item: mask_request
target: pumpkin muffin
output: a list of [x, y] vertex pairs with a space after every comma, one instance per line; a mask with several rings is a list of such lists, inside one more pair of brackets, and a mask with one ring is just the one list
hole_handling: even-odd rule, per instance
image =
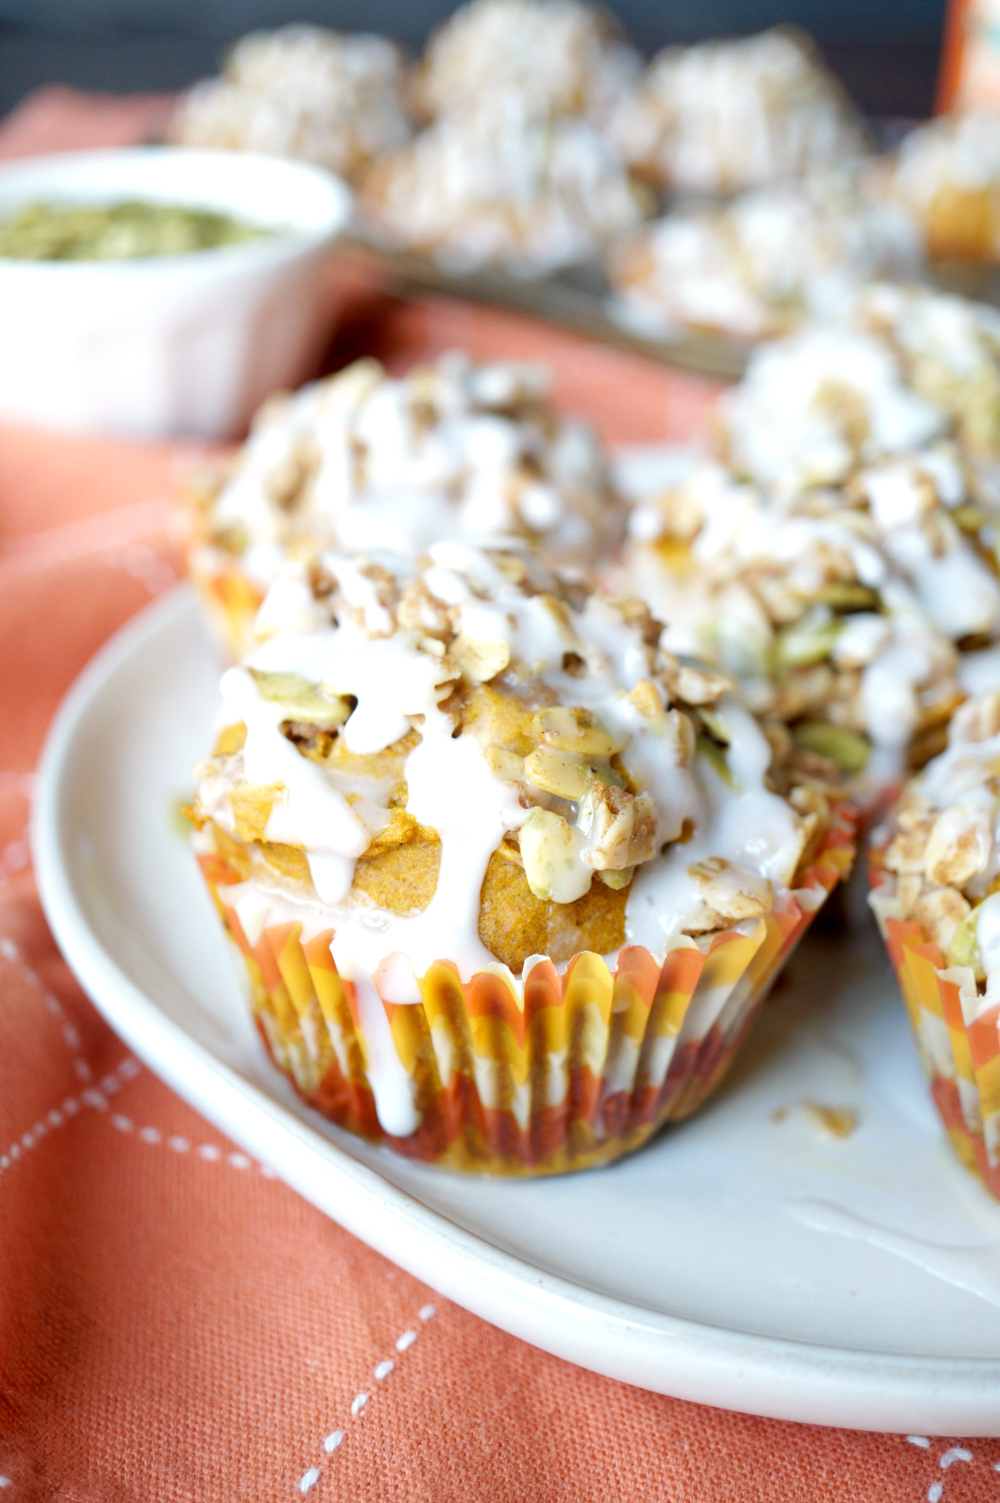
[[220, 77], [203, 80], [182, 95], [167, 131], [168, 139], [178, 146], [247, 150], [305, 159], [353, 180], [379, 153], [399, 146], [411, 133], [403, 100], [405, 73], [402, 55], [390, 41], [374, 35], [341, 35], [315, 26], [290, 25], [271, 32], [256, 32], [243, 38], [230, 51]]
[[856, 114], [836, 79], [825, 68], [806, 34], [777, 28], [746, 38], [704, 42], [692, 47], [670, 47], [658, 54], [618, 109], [612, 123], [612, 135], [629, 165], [647, 180], [670, 192], [717, 195], [772, 185], [857, 156], [864, 143]]
[[559, 268], [594, 260], [616, 239], [636, 229], [650, 208], [649, 195], [634, 184], [607, 133], [582, 116], [540, 112], [516, 92], [487, 94], [472, 107], [442, 115], [400, 149], [385, 154], [370, 168], [359, 188], [358, 208], [371, 236], [431, 258], [447, 271], [460, 273], [496, 266], [518, 277], [542, 276]]
[[189, 527], [189, 564], [192, 578], [231, 656], [249, 646], [254, 615], [279, 565], [288, 556], [308, 557], [325, 547], [419, 549], [437, 540], [512, 536], [527, 539], [551, 562], [588, 565], [617, 546], [624, 532], [625, 510], [610, 482], [605, 453], [589, 425], [557, 413], [548, 401], [548, 374], [542, 367], [506, 362], [478, 366], [457, 352], [393, 378], [374, 360], [361, 360], [335, 376], [267, 402], [254, 421], [248, 441], [226, 468], [190, 478], [184, 497]]
[[870, 201], [856, 174], [846, 170], [812, 175], [808, 180], [746, 192], [727, 204], [682, 204], [612, 249], [607, 259], [608, 276], [619, 300], [615, 311], [636, 334], [668, 339], [692, 330], [750, 342], [788, 333], [810, 317], [835, 315], [846, 307], [860, 284], [880, 275], [911, 277], [920, 269], [920, 240], [909, 216], [894, 206]]
[[886, 195], [907, 209], [922, 231], [928, 257], [988, 264], [1000, 262], [1000, 119], [995, 114], [971, 113], [938, 117], [908, 132], [882, 178]]
[[428, 120], [477, 108], [485, 98], [513, 97], [539, 116], [582, 116], [601, 126], [641, 70], [640, 56], [622, 40], [611, 14], [572, 0], [475, 0], [459, 8], [432, 36], [412, 82], [412, 99], [417, 112]]
[[309, 1102], [340, 1124], [412, 1155], [458, 1168], [513, 1173], [553, 1172], [611, 1160], [701, 1104], [721, 1077], [780, 963], [851, 859], [850, 824], [831, 763], [761, 729], [723, 677], [660, 649], [661, 628], [642, 605], [551, 574], [527, 551], [484, 551], [454, 542], [434, 545], [424, 557], [324, 555], [310, 566], [286, 566], [261, 609], [262, 644], [223, 677], [217, 748], [197, 770], [197, 850], [224, 922], [250, 968], [254, 1014], [271, 1052]]
[[696, 652], [740, 679], [745, 697], [757, 712], [785, 724], [795, 744], [828, 757], [853, 779], [855, 795], [866, 804], [941, 747], [949, 717], [963, 698], [956, 640], [977, 642], [1000, 626], [1000, 584], [954, 524], [938, 495], [960, 471], [948, 451], [932, 451], [859, 471], [849, 488], [806, 491], [779, 501], [718, 463], [703, 463], [679, 483], [647, 498], [633, 513], [623, 566], [614, 573], [671, 623], [664, 642], [676, 651]]
[[873, 840], [871, 903], [897, 973], [933, 1097], [951, 1141], [965, 1163], [1000, 1197], [1000, 1106], [995, 1083], [1000, 1076], [1000, 880], [1000, 688], [993, 687], [966, 702], [952, 720], [947, 748], [908, 783], [896, 808]]

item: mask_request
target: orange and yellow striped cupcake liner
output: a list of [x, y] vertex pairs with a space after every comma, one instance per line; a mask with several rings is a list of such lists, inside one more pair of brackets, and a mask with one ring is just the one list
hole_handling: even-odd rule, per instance
[[399, 1005], [375, 995], [385, 1014], [392, 1045], [409, 1082], [418, 1127], [404, 1137], [383, 1130], [367, 1068], [368, 1050], [356, 986], [338, 974], [330, 949], [332, 929], [305, 936], [301, 922], [267, 920], [267, 893], [258, 888], [253, 908], [265, 915], [252, 936], [245, 932], [234, 906], [236, 885], [245, 894], [249, 885], [216, 854], [198, 858], [225, 925], [247, 964], [254, 1016], [268, 1050], [308, 1104], [343, 1128], [413, 1158], [458, 1170], [514, 1176], [553, 1174], [606, 1163], [638, 1147], [666, 1124], [694, 1113], [721, 1081], [782, 963], [854, 859], [854, 826], [846, 815], [830, 831], [802, 885], [747, 933], [731, 931], [678, 945], [660, 963], [642, 946], [625, 946], [612, 969], [597, 953], [578, 953], [560, 972], [548, 959], [535, 963], [521, 983], [499, 964], [463, 982], [453, 962], [437, 960], [419, 980], [420, 1002]]
[[[974, 987], [964, 989], [949, 977], [943, 953], [916, 921], [879, 916], [880, 927], [899, 983], [933, 1099], [952, 1145], [967, 1167], [977, 1174], [994, 1196], [1000, 1199], [1000, 1002], [983, 1008], [983, 998]], [[885, 877], [879, 849], [870, 852], [869, 865], [872, 887], [877, 891]]]

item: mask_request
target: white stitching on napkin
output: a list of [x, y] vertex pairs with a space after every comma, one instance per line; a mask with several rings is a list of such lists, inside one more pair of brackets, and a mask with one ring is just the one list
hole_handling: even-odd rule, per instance
[[[321, 1480], [322, 1473], [320, 1468], [314, 1465], [308, 1468], [298, 1480], [299, 1493], [306, 1494]], [[336, 1429], [327, 1434], [321, 1443], [328, 1456], [341, 1447], [346, 1438], [344, 1430]], [[359, 1420], [364, 1417], [371, 1397], [370, 1393], [362, 1392], [355, 1397], [350, 1406], [350, 1416]], [[418, 1331], [411, 1328], [401, 1333], [394, 1343], [396, 1351], [402, 1354], [409, 1350], [418, 1339]], [[388, 1357], [377, 1363], [373, 1370], [373, 1375], [377, 1381], [382, 1382], [396, 1370], [396, 1362]], [[418, 1319], [424, 1324], [435, 1316], [436, 1308], [431, 1304], [425, 1304], [418, 1312]]]
[[[91, 1067], [81, 1052], [81, 1041], [77, 1029], [68, 1018], [61, 1003], [55, 994], [45, 989], [40, 977], [26, 962], [19, 946], [7, 935], [0, 938], [0, 956], [15, 969], [24, 983], [40, 994], [47, 1009], [52, 1016], [62, 1021], [61, 1036], [74, 1057], [74, 1068], [79, 1079], [86, 1083], [92, 1079]], [[2, 865], [10, 846], [9, 844], [0, 858], [0, 886], [3, 881]]]
[[[972, 1451], [962, 1445], [951, 1445], [938, 1456], [938, 1467], [945, 1472], [956, 1462], [971, 1463], [974, 1459]], [[946, 1488], [942, 1481], [934, 1481], [929, 1484], [926, 1495], [927, 1503], [941, 1503]], [[931, 1438], [915, 1434], [905, 1435], [905, 1440], [912, 1445], [929, 1452], [934, 1443]], [[991, 1464], [994, 1471], [1000, 1472], [1000, 1461]]]
[[[188, 1139], [178, 1135], [165, 1136], [157, 1126], [145, 1125], [136, 1130], [134, 1121], [124, 1114], [116, 1113], [109, 1118], [111, 1125], [124, 1135], [134, 1133], [139, 1140], [150, 1146], [166, 1146], [175, 1153], [182, 1154], [191, 1151], [192, 1145]], [[238, 1172], [244, 1172], [255, 1167], [264, 1178], [275, 1178], [275, 1171], [268, 1166], [252, 1159], [244, 1153], [235, 1151], [229, 1152], [219, 1145], [205, 1141], [194, 1148], [195, 1155], [206, 1163], [226, 1163]]]
[[[83, 1106], [88, 1106], [96, 1110], [107, 1110], [107, 1100], [100, 1091], [89, 1089], [81, 1092], [79, 1097], [68, 1096], [59, 1105], [50, 1109], [22, 1134], [13, 1140], [6, 1150], [0, 1150], [0, 1177], [14, 1168], [26, 1154], [36, 1147], [48, 1134], [50, 1130], [56, 1130], [80, 1114]], [[116, 1072], [119, 1078], [115, 1083], [115, 1089], [119, 1088], [120, 1081], [132, 1079], [138, 1071], [135, 1061], [129, 1057], [120, 1063]]]

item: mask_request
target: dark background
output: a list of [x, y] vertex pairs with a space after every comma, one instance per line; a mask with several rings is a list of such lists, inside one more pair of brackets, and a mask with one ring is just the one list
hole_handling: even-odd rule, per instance
[[[214, 70], [227, 42], [256, 27], [303, 19], [340, 29], [381, 31], [401, 39], [412, 51], [419, 51], [429, 30], [456, 7], [452, 0], [0, 0], [0, 114], [9, 110], [32, 88], [49, 81], [111, 91], [175, 90]], [[813, 32], [831, 66], [867, 113], [884, 116], [920, 116], [931, 111], [946, 0], [743, 0], [609, 0], [635, 42], [648, 54], [670, 42], [685, 42], [718, 35], [749, 33], [779, 22], [794, 22]]]

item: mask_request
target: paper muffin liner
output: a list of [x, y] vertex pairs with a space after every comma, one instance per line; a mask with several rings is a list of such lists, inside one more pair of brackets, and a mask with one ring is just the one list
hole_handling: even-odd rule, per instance
[[[984, 1007], [984, 999], [975, 988], [963, 988], [951, 978], [942, 952], [919, 922], [890, 917], [876, 908], [876, 918], [897, 976], [933, 1100], [952, 1145], [966, 1166], [977, 1174], [993, 1195], [1000, 1199], [1000, 1002]], [[886, 879], [883, 845], [869, 852], [869, 876], [876, 895]]]
[[[561, 971], [546, 958], [533, 965], [522, 983], [499, 963], [463, 982], [452, 960], [435, 961], [419, 980], [420, 1003], [396, 1004], [383, 1000], [374, 984], [361, 988], [339, 976], [331, 954], [332, 928], [305, 937], [301, 921], [288, 922], [288, 905], [252, 881], [246, 883], [218, 854], [198, 857], [226, 928], [246, 961], [254, 1019], [272, 1057], [308, 1104], [341, 1127], [416, 1159], [458, 1170], [509, 1175], [546, 1175], [605, 1163], [637, 1148], [666, 1123], [692, 1114], [721, 1082], [781, 965], [854, 858], [853, 824], [846, 815], [829, 832], [802, 884], [747, 933], [728, 931], [675, 945], [660, 963], [642, 946], [624, 946], [613, 968], [597, 953], [579, 952]], [[384, 1130], [377, 1107], [378, 1077], [367, 1069], [375, 1049], [383, 1079], [389, 1050], [391, 1071], [404, 1073], [418, 1126], [402, 1136]], [[236, 884], [242, 897], [253, 887], [254, 934], [247, 934], [234, 908]]]

